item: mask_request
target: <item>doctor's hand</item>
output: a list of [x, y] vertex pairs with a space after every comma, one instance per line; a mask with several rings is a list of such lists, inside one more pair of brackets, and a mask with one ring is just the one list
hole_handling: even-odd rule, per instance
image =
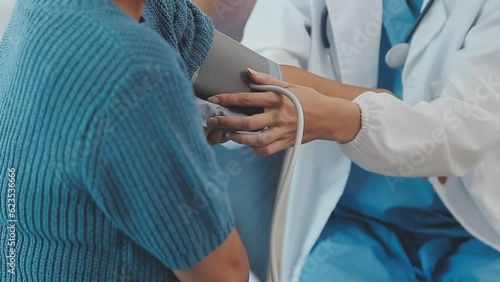
[[215, 145], [224, 143], [228, 141], [230, 141], [228, 140], [226, 132], [212, 129], [208, 128], [203, 128], [205, 136], [207, 140], [210, 145]]
[[[254, 131], [264, 128], [269, 128], [258, 134], [229, 133], [228, 138], [238, 143], [251, 146], [256, 155], [269, 155], [294, 145], [297, 128], [297, 117], [295, 108], [290, 100], [282, 95], [271, 92], [254, 93], [243, 93], [221, 94], [211, 97], [208, 101], [225, 106], [259, 107], [264, 109], [264, 113], [246, 117], [233, 117], [217, 116], [209, 120], [210, 126], [226, 128], [234, 130]], [[359, 107], [355, 104], [346, 100], [325, 96], [310, 88], [290, 84], [276, 79], [266, 74], [249, 70], [249, 76], [254, 83], [265, 85], [274, 85], [285, 88], [293, 93], [300, 101], [304, 111], [305, 123], [303, 143], [318, 139], [346, 142], [353, 140], [361, 128], [361, 115]]]

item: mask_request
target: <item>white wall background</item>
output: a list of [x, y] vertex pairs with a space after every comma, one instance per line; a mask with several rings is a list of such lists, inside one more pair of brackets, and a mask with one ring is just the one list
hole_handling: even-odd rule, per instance
[[3, 34], [10, 17], [11, 14], [15, 4], [15, 0], [0, 0], [0, 38], [1, 38]]

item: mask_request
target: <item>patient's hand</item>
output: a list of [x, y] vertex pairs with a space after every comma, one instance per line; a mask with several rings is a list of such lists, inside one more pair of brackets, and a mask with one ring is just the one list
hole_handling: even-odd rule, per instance
[[204, 130], [205, 136], [209, 144], [214, 145], [225, 143], [230, 140], [226, 137], [226, 132], [212, 129], [208, 128], [204, 128]]

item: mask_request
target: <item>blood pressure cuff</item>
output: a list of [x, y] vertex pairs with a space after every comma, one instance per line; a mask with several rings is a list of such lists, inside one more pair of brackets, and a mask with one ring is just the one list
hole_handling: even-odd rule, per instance
[[248, 74], [247, 68], [251, 68], [258, 71], [269, 74], [278, 79], [282, 80], [281, 66], [249, 49], [219, 32], [215, 31], [212, 47], [205, 62], [194, 75], [192, 79], [196, 96], [203, 100], [198, 102], [202, 116], [202, 120], [206, 122], [209, 118], [216, 115], [237, 116], [251, 115], [263, 112], [261, 108], [247, 108], [235, 107], [225, 108], [206, 101], [209, 97], [217, 94], [224, 93], [252, 92], [249, 86], [250, 81]]

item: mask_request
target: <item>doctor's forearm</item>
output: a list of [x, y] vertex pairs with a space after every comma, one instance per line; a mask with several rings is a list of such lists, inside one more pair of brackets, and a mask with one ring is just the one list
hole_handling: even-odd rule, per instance
[[339, 98], [350, 101], [354, 100], [355, 98], [364, 93], [369, 91], [377, 93], [387, 93], [392, 94], [390, 91], [383, 89], [365, 88], [341, 83], [316, 75], [294, 66], [282, 65], [283, 80], [287, 82], [312, 88], [322, 94], [327, 96]]

